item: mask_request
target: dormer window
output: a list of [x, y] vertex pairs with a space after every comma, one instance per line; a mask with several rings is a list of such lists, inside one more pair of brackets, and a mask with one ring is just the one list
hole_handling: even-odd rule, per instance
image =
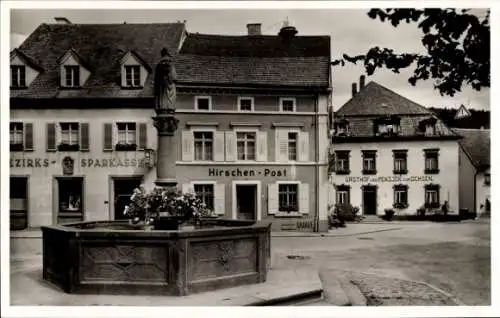
[[436, 128], [434, 124], [427, 124], [425, 127], [425, 136], [434, 136], [436, 133]]
[[137, 87], [141, 86], [140, 66], [138, 65], [125, 65], [125, 83], [127, 87]]
[[26, 67], [23, 65], [12, 65], [11, 68], [11, 87], [16, 88], [22, 88], [26, 87]]
[[80, 67], [76, 65], [67, 65], [64, 67], [65, 71], [65, 86], [68, 87], [79, 87], [80, 85]]
[[420, 121], [419, 126], [420, 133], [424, 135], [425, 136], [435, 136], [437, 133], [436, 125], [438, 120], [434, 117], [430, 117]]
[[346, 136], [348, 135], [350, 131], [349, 122], [346, 120], [342, 120], [334, 123], [335, 132], [335, 136]]
[[392, 117], [382, 118], [376, 119], [374, 123], [375, 133], [376, 136], [382, 136], [384, 137], [400, 135], [399, 134], [401, 130], [400, 127], [400, 119], [397, 117], [390, 116]]

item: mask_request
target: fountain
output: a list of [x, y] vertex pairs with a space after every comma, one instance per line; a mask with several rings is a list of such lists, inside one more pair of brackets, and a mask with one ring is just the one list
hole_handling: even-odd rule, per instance
[[[157, 228], [153, 230], [147, 231], [125, 221], [104, 221], [82, 222], [42, 227], [43, 239], [43, 279], [56, 285], [67, 293], [134, 294], [174, 295], [182, 296], [194, 293], [241, 285], [265, 282], [270, 264], [270, 222], [206, 218], [200, 220], [200, 225], [193, 229], [162, 230]], [[163, 49], [155, 71], [154, 90], [154, 105], [157, 116], [153, 118], [158, 134], [158, 157], [156, 186], [171, 190], [177, 187], [175, 175], [175, 164], [178, 148], [177, 138], [175, 134], [179, 122], [175, 117], [176, 77], [174, 64], [167, 49]]]

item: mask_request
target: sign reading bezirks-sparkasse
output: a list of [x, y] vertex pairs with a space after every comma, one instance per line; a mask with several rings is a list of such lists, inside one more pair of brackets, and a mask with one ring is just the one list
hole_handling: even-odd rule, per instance
[[[84, 158], [79, 160], [75, 160], [75, 165], [78, 165], [82, 168], [108, 168], [131, 167], [144, 167], [146, 159], [142, 158], [123, 158], [125, 159], [117, 158]], [[52, 165], [56, 165], [58, 161], [53, 159], [45, 158], [10, 158], [10, 168], [47, 168]], [[72, 158], [68, 156], [67, 158]]]
[[345, 182], [348, 183], [365, 182], [380, 183], [389, 182], [387, 183], [394, 182], [432, 182], [434, 177], [427, 175], [421, 176], [345, 176]]

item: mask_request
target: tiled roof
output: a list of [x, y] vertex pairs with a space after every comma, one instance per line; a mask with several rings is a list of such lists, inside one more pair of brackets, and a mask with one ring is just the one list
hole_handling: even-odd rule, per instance
[[[150, 98], [153, 94], [153, 73], [149, 74], [142, 89], [121, 89], [120, 60], [131, 50], [147, 65], [154, 69], [159, 58], [161, 49], [166, 46], [173, 55], [176, 65], [179, 85], [268, 86], [310, 88], [327, 88], [329, 84], [330, 62], [330, 38], [326, 36], [297, 36], [287, 42], [278, 36], [229, 36], [188, 34], [183, 43], [180, 54], [176, 54], [185, 27], [183, 23], [166, 24], [42, 24], [19, 46], [19, 51], [28, 56], [44, 70], [31, 84], [27, 89], [11, 90], [11, 97], [34, 98], [104, 98], [113, 97], [124, 98], [143, 97]], [[60, 89], [59, 84], [60, 75], [57, 60], [71, 49], [90, 67], [91, 73], [84, 86], [77, 89]]]
[[422, 106], [375, 82], [370, 82], [356, 94], [336, 112], [338, 116], [375, 115], [408, 114], [432, 114], [429, 110]]
[[462, 129], [454, 128], [453, 130], [464, 138], [460, 140], [460, 144], [471, 160], [473, 165], [477, 168], [482, 168], [490, 166], [490, 129]]

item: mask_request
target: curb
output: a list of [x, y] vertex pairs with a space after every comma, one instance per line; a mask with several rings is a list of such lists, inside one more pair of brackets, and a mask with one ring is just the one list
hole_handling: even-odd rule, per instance
[[389, 231], [391, 231], [400, 230], [404, 228], [391, 228], [387, 229], [384, 229], [369, 231], [352, 233], [348, 234], [328, 234], [330, 233], [324, 234], [319, 233], [317, 234], [288, 234], [284, 235], [284, 234], [275, 233], [275, 234], [271, 233], [271, 237], [281, 237], [285, 238], [294, 237], [345, 237], [361, 235], [375, 233]]

